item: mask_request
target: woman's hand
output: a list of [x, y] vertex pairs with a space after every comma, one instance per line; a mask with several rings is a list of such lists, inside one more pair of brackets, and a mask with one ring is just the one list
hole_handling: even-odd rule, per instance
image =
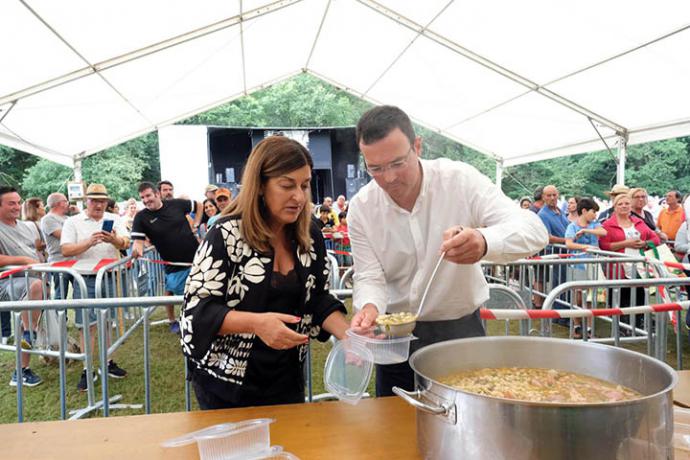
[[646, 243], [644, 240], [638, 239], [630, 239], [626, 240], [628, 243], [628, 247], [636, 249], [642, 249], [646, 247]]
[[293, 348], [307, 343], [309, 339], [306, 335], [300, 334], [288, 328], [285, 324], [295, 324], [300, 322], [301, 318], [291, 315], [276, 313], [264, 313], [256, 315], [254, 332], [265, 344], [274, 349], [279, 350], [284, 350]]

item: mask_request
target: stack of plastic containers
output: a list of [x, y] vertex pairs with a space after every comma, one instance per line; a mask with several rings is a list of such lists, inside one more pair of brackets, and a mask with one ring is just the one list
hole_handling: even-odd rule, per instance
[[226, 460], [271, 459], [298, 460], [296, 456], [284, 451], [281, 446], [271, 446], [269, 425], [276, 420], [264, 418], [265, 419], [255, 419], [232, 423], [219, 424], [172, 439], [166, 441], [160, 444], [164, 447], [178, 447], [188, 445], [197, 442], [200, 460]]

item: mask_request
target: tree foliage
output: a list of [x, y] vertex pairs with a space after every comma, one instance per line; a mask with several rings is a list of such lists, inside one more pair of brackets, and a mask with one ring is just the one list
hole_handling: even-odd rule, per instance
[[[307, 74], [301, 74], [291, 79], [184, 120], [180, 124], [197, 124], [242, 127], [322, 127], [354, 125], [370, 104]], [[536, 187], [555, 183], [564, 195], [601, 195], [616, 182], [616, 161], [608, 151], [596, 152], [511, 167], [504, 170], [503, 190], [513, 198], [532, 194]], [[85, 182], [103, 182], [114, 197], [120, 200], [136, 195], [136, 185], [140, 180], [160, 181], [160, 171], [157, 133], [150, 133], [89, 157], [83, 161], [83, 175]], [[686, 180], [690, 175], [690, 138], [679, 138], [629, 147], [626, 165], [626, 184], [646, 187], [651, 194], [660, 195], [671, 189], [687, 192], [690, 187]], [[53, 191], [63, 191], [72, 174], [70, 169], [0, 145], [0, 182], [19, 186], [25, 196], [33, 195], [44, 196]], [[415, 127], [423, 139], [423, 155], [427, 158], [445, 157], [470, 163], [492, 179], [495, 173], [495, 161], [469, 148], [422, 127]]]

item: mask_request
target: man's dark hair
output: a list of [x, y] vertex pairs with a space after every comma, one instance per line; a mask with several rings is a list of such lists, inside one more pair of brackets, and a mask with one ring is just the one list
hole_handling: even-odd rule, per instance
[[581, 197], [577, 203], [577, 211], [578, 215], [582, 215], [585, 210], [593, 210], [598, 213], [599, 209], [599, 205], [591, 198], [587, 197]]
[[399, 128], [408, 139], [412, 146], [416, 138], [410, 118], [399, 107], [385, 105], [372, 108], [363, 114], [359, 120], [356, 127], [356, 139], [358, 144], [361, 143], [367, 145], [377, 142], [385, 137], [396, 128]]
[[678, 191], [676, 190], [672, 190], [668, 192], [670, 193], [674, 193], [676, 197], [676, 199], [680, 201], [682, 198], [682, 194]]
[[159, 182], [158, 181], [157, 188], [160, 192], [162, 185], [169, 185], [169, 186], [174, 188], [173, 184], [169, 181], [167, 180], [163, 180]]
[[533, 197], [534, 199], [534, 201], [541, 201], [543, 197], [543, 191], [544, 187], [542, 186], [540, 186], [535, 189]]
[[322, 213], [330, 213], [331, 211], [331, 209], [327, 206], [322, 206], [319, 208], [319, 212]]
[[5, 194], [17, 192], [17, 190], [15, 187], [2, 185], [1, 187], [0, 185], [0, 202], [2, 201], [3, 197]]
[[154, 191], [154, 192], [159, 191], [159, 187], [158, 189], [153, 183], [149, 182], [141, 182], [139, 185], [138, 189], [138, 193], [140, 193], [148, 189], [150, 189]]

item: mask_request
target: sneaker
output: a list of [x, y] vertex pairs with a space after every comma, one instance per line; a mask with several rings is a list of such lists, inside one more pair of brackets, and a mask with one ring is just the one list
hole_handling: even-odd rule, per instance
[[174, 321], [170, 324], [169, 328], [171, 333], [178, 335], [180, 334], [180, 328], [179, 323], [178, 321]]
[[119, 379], [123, 378], [127, 376], [127, 372], [123, 369], [118, 366], [112, 359], [108, 363], [108, 375], [109, 377]]
[[583, 338], [582, 331], [582, 327], [578, 325], [579, 326], [575, 326], [573, 332], [573, 339], [578, 340], [576, 339], [581, 339]]
[[21, 348], [27, 350], [31, 350], [33, 341], [32, 339], [32, 335], [30, 331], [23, 331], [21, 342]]
[[9, 337], [3, 337], [0, 339], [0, 343], [3, 345], [7, 345], [9, 341]]
[[[87, 374], [85, 368], [82, 372], [80, 379], [77, 385], [77, 389], [81, 392], [85, 392], [87, 389]], [[98, 376], [96, 372], [92, 373], [93, 377], [92, 382], [96, 382], [98, 378]]]
[[[24, 386], [33, 387], [41, 384], [42, 380], [39, 376], [33, 373], [30, 368], [22, 368], [22, 382]], [[16, 368], [13, 372], [9, 385], [13, 387], [17, 387], [17, 379]]]

